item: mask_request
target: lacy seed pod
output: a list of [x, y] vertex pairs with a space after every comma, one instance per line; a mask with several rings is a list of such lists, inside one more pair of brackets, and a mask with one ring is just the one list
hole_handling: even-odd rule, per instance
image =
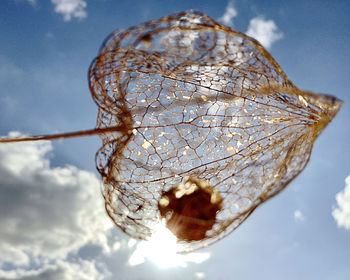
[[148, 240], [163, 223], [177, 236], [180, 251], [188, 251], [206, 246], [222, 238], [239, 226], [258, 206], [284, 189], [307, 165], [315, 139], [341, 108], [342, 102], [335, 97], [303, 91], [295, 87], [269, 53], [255, 40], [241, 33], [219, 24], [206, 15], [196, 11], [187, 11], [135, 26], [122, 32], [116, 31], [106, 39], [89, 69], [89, 84], [92, 95], [99, 108], [96, 129], [52, 135], [11, 139], [0, 139], [1, 143], [10, 142], [45, 140], [99, 134], [104, 143], [96, 155], [96, 166], [103, 179], [102, 191], [107, 212], [117, 226], [133, 238]]
[[309, 159], [313, 144], [319, 134], [340, 109], [342, 102], [334, 97], [310, 93], [296, 88], [268, 52], [255, 40], [241, 33], [219, 24], [205, 14], [192, 10], [145, 23], [120, 32], [114, 32], [106, 40], [100, 50], [98, 57], [92, 62], [89, 73], [92, 96], [99, 107], [97, 125], [100, 129], [113, 126], [122, 128], [118, 132], [101, 134], [103, 145], [96, 155], [96, 165], [104, 183], [103, 190], [107, 212], [119, 228], [136, 239], [149, 239], [156, 225], [164, 218], [167, 226], [177, 237], [187, 251], [205, 246], [220, 239], [238, 227], [252, 212], [257, 206], [278, 193], [303, 170]]

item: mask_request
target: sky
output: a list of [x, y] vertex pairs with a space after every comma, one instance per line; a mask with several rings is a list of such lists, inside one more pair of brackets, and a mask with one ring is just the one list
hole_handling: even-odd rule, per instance
[[260, 206], [241, 226], [222, 240], [207, 248], [188, 255], [161, 256], [154, 254], [160, 247], [136, 241], [121, 232], [110, 220], [105, 211], [100, 189], [100, 179], [95, 167], [94, 156], [101, 143], [97, 136], [75, 139], [15, 144], [0, 144], [0, 279], [87, 279], [287, 279], [345, 280], [350, 278], [350, 124], [350, 96], [348, 83], [350, 79], [350, 19], [350, 4], [348, 0], [330, 1], [262, 1], [254, 0], [230, 1], [188, 0], [184, 1], [64, 0], [0, 0], [0, 135], [9, 136], [46, 134], [93, 128], [96, 122], [97, 108], [90, 95], [87, 80], [87, 70], [105, 37], [115, 29], [125, 29], [146, 21], [189, 9], [201, 11], [221, 23], [255, 38], [265, 46], [295, 85], [302, 89], [334, 95], [345, 102], [338, 114], [316, 141], [308, 166], [282, 193]]

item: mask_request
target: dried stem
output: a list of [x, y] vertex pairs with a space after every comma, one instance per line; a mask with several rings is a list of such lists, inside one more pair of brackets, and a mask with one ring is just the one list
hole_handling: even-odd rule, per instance
[[52, 140], [56, 140], [68, 138], [78, 137], [89, 136], [98, 134], [98, 135], [107, 133], [123, 131], [126, 128], [123, 126], [115, 126], [113, 127], [109, 127], [97, 128], [89, 130], [77, 131], [73, 132], [63, 133], [48, 135], [43, 135], [33, 136], [14, 138], [0, 138], [0, 143], [11, 143], [22, 142], [33, 141]]

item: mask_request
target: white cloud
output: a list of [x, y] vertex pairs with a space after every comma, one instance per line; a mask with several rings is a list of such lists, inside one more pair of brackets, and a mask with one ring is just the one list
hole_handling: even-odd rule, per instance
[[346, 229], [350, 230], [350, 174], [345, 180], [345, 186], [344, 190], [336, 194], [337, 207], [333, 208], [332, 214], [337, 223], [338, 227], [343, 227]]
[[234, 6], [233, 1], [229, 1], [226, 7], [226, 11], [225, 12], [218, 20], [218, 21], [223, 23], [224, 24], [232, 27], [233, 25], [233, 17], [234, 19], [237, 15], [238, 14]]
[[14, 271], [6, 271], [0, 270], [0, 275], [1, 279], [32, 280], [53, 280], [57, 279], [64, 280], [71, 280], [75, 279], [84, 280], [96, 280], [104, 279], [104, 275], [100, 272], [98, 270], [95, 262], [86, 260], [79, 260], [76, 262], [67, 262], [59, 260], [54, 264], [44, 264], [41, 268], [28, 271], [29, 270], [18, 269]]
[[87, 13], [85, 9], [87, 5], [87, 3], [83, 0], [51, 0], [51, 1], [55, 6], [55, 11], [56, 13], [60, 13], [62, 14], [65, 21], [69, 21], [73, 18], [75, 18], [82, 19], [87, 17]]
[[[100, 183], [95, 174], [82, 170], [70, 165], [62, 167], [51, 167], [48, 155], [52, 150], [51, 142], [31, 142], [33, 143], [0, 144], [0, 220], [0, 277], [31, 279], [98, 279], [95, 264], [91, 262], [82, 261], [71, 263], [67, 261], [67, 256], [77, 254], [85, 245], [96, 245], [103, 253], [110, 253], [111, 249], [108, 244], [108, 236], [113, 225], [104, 210], [103, 200], [100, 194]], [[67, 276], [55, 278], [37, 276], [50, 273]], [[97, 277], [90, 277], [90, 272]], [[13, 267], [10, 271], [7, 267]], [[15, 136], [14, 132], [10, 136]]]
[[294, 217], [295, 221], [304, 221], [305, 219], [305, 217], [303, 213], [299, 210], [295, 210], [294, 213]]
[[269, 48], [270, 48], [273, 43], [283, 37], [283, 33], [279, 31], [277, 26], [273, 20], [266, 20], [262, 17], [259, 16], [252, 19], [250, 21], [247, 32], [246, 33], [247, 35], [252, 37], [259, 41], [264, 47]]

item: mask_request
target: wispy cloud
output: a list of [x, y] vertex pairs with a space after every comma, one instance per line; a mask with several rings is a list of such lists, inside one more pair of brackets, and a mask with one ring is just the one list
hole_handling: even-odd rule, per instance
[[87, 17], [87, 13], [85, 9], [86, 9], [87, 3], [83, 0], [51, 0], [51, 1], [55, 6], [55, 12], [58, 13], [62, 14], [65, 21], [69, 21], [73, 18], [75, 18], [82, 19]]
[[336, 194], [337, 207], [333, 208], [332, 214], [337, 223], [338, 227], [343, 227], [346, 229], [350, 230], [350, 174], [345, 180], [345, 186], [344, 190]]
[[274, 42], [282, 38], [283, 38], [283, 33], [279, 31], [277, 26], [273, 20], [266, 20], [262, 17], [261, 16], [251, 19], [249, 24], [248, 29], [246, 32], [247, 35], [252, 37], [259, 41], [264, 47], [269, 48], [271, 47]]
[[304, 221], [305, 219], [305, 217], [303, 213], [299, 210], [295, 210], [294, 213], [294, 217], [295, 221]]
[[[246, 32], [247, 35], [252, 37], [259, 41], [265, 48], [270, 48], [274, 42], [282, 38], [284, 34], [278, 30], [276, 23], [272, 20], [266, 20], [261, 15], [250, 20], [248, 28]], [[225, 12], [218, 20], [219, 22], [231, 27], [233, 27], [233, 20], [238, 14], [238, 13], [234, 5], [234, 1], [230, 0], [227, 4]]]
[[232, 27], [233, 25], [233, 17], [234, 19], [237, 15], [238, 14], [236, 9], [235, 9], [233, 1], [229, 1], [226, 7], [225, 13], [218, 19], [218, 21], [224, 24]]
[[106, 279], [101, 272], [99, 272], [94, 261], [88, 260], [84, 260], [80, 259], [74, 262], [70, 262], [59, 260], [53, 264], [46, 264], [39, 268], [30, 270], [30, 271], [24, 269], [10, 270], [5, 271], [0, 269], [0, 280], [12, 280], [14, 279], [19, 280], [36, 280], [59, 279], [66, 280], [70, 279], [99, 280]]
[[52, 150], [51, 142], [6, 144], [0, 145], [0, 225], [0, 279], [101, 279], [98, 265], [93, 261], [82, 260], [77, 253], [86, 246], [96, 246], [102, 254], [111, 252], [107, 238], [113, 226], [104, 211], [103, 200], [100, 195], [99, 186], [99, 181], [94, 174], [70, 165], [62, 167], [51, 167], [48, 156]]

